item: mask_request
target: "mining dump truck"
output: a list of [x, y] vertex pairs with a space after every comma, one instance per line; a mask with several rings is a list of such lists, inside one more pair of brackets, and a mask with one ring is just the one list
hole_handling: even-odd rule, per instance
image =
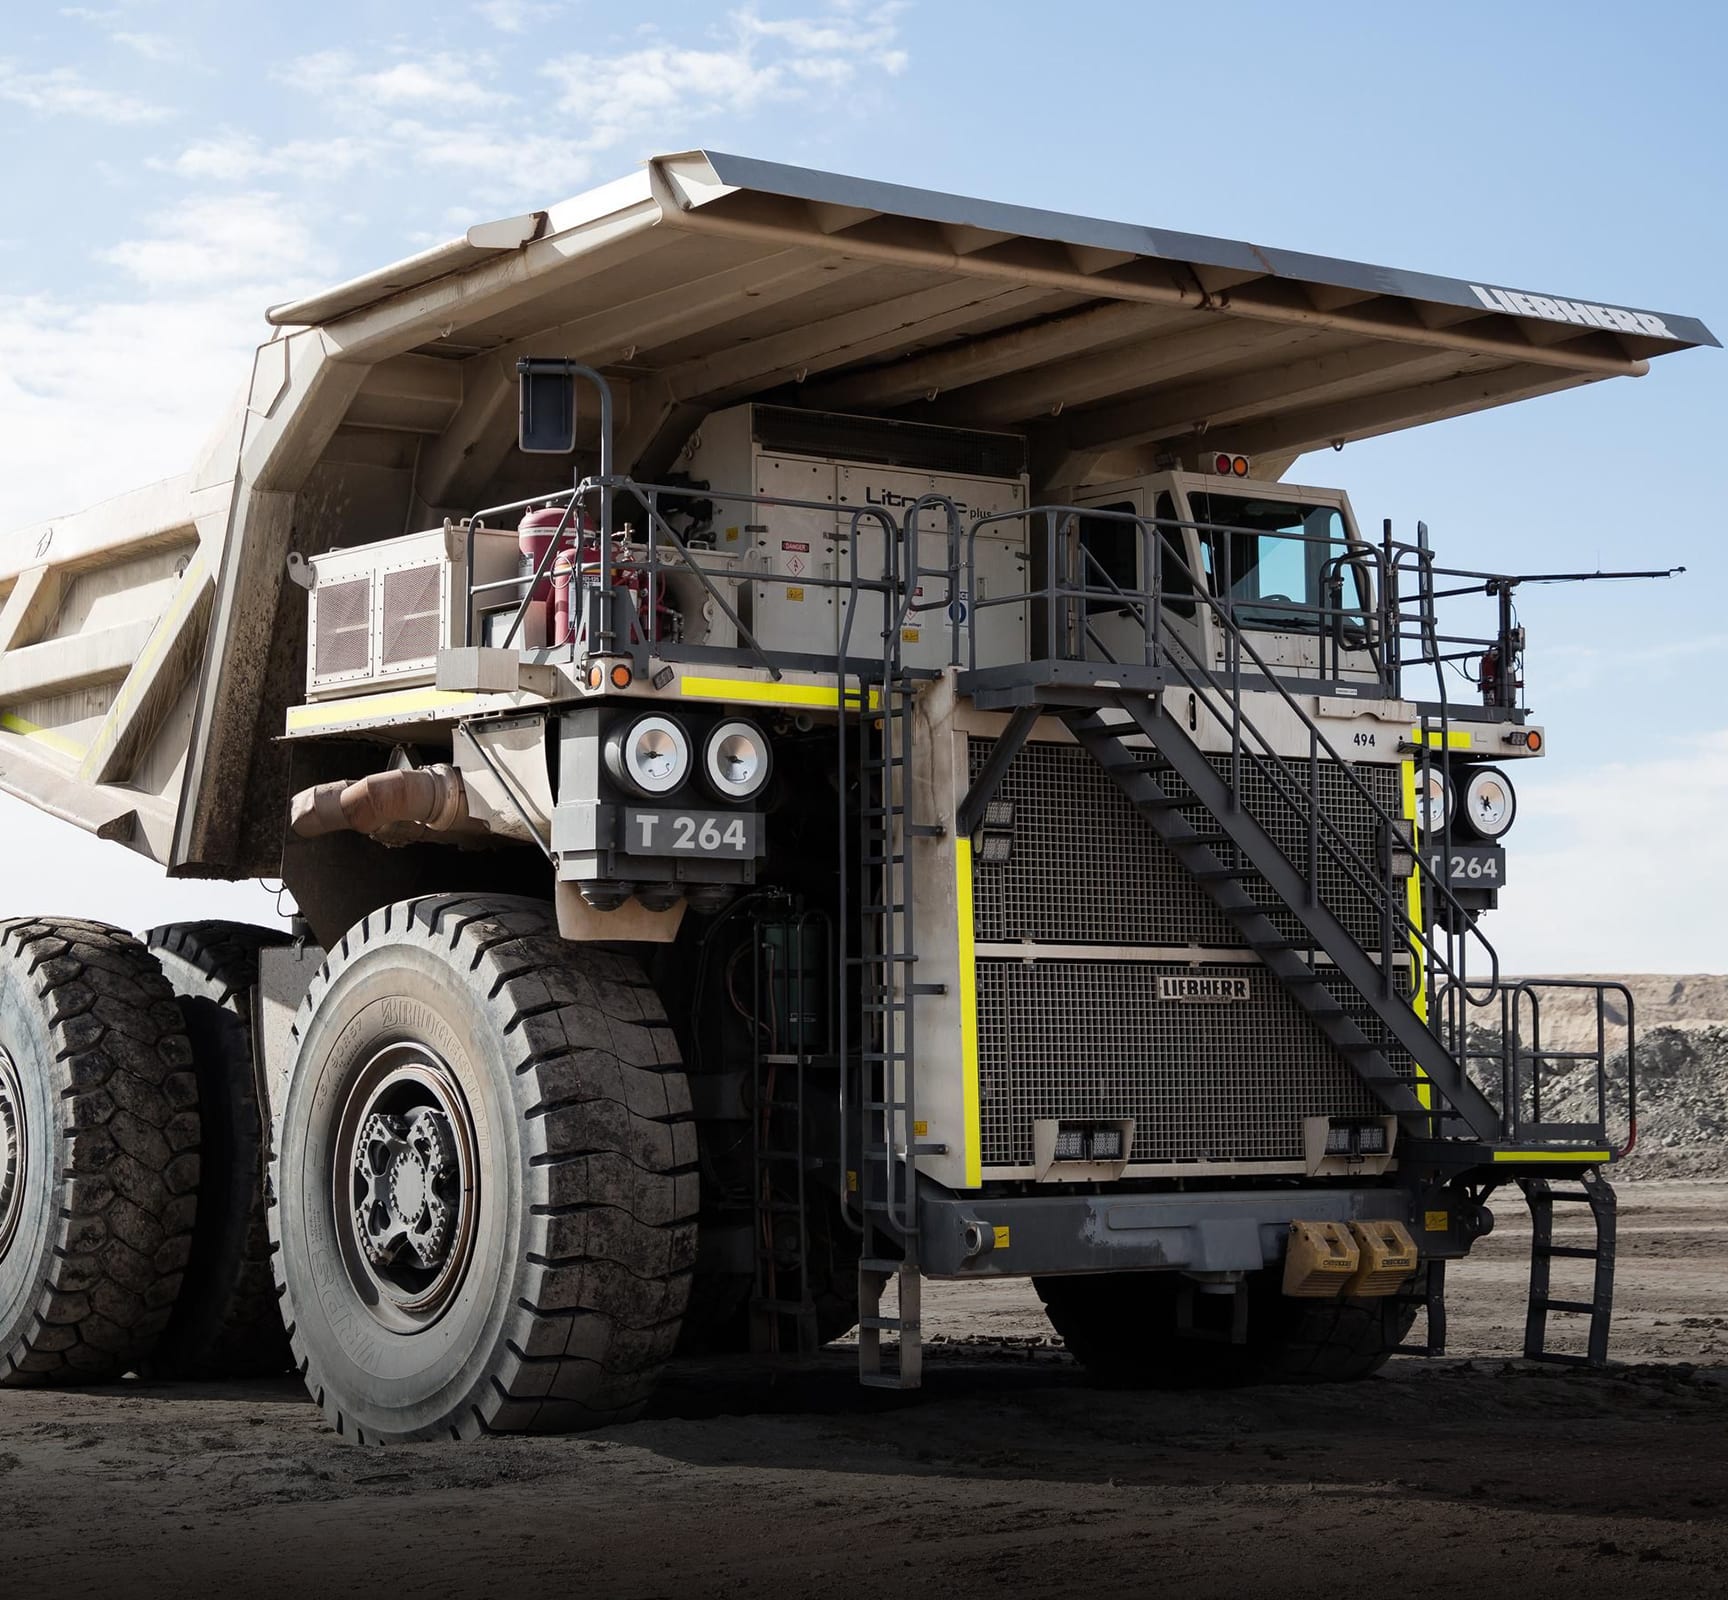
[[[1544, 984], [1503, 978], [1482, 925], [1507, 880], [1518, 771], [1547, 747], [1527, 709], [1512, 577], [1443, 567], [1420, 525], [1362, 529], [1342, 491], [1285, 481], [1302, 454], [1619, 375], [1714, 337], [1696, 320], [691, 152], [271, 311], [247, 389], [188, 472], [7, 538], [0, 570], [0, 786], [181, 876], [280, 878], [300, 913], [291, 931], [202, 923], [131, 934], [47, 915], [0, 924], [0, 1379], [24, 1383], [297, 1368], [336, 1429], [365, 1442], [586, 1427], [631, 1416], [678, 1350], [800, 1358], [852, 1332], [865, 1384], [920, 1382], [920, 1283], [1029, 1277], [1073, 1356], [1102, 1381], [1133, 1384], [1360, 1378], [1402, 1347], [1443, 1349], [1445, 1273], [1491, 1225], [1495, 1191], [1523, 1192], [1536, 1216], [1527, 1353], [1552, 1355], [1550, 1320], [1575, 1314], [1574, 1360], [1605, 1360], [1613, 1272], [1611, 1163], [1632, 1138], [1630, 998], [1602, 992], [1594, 1051], [1543, 1047]], [[1560, 1123], [1542, 1098], [1559, 1058], [1597, 1079], [1597, 1115]], [[1596, 1243], [1556, 1244], [1553, 1206], [1573, 1198]], [[1582, 1291], [1549, 1282], [1555, 1257], [1581, 1257]]]

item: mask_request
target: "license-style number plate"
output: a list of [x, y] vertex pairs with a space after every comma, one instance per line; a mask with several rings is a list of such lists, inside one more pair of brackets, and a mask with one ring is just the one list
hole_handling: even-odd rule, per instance
[[622, 844], [627, 854], [651, 856], [714, 856], [730, 858], [750, 858], [758, 853], [761, 819], [760, 813], [720, 812], [630, 808], [625, 811]]
[[1485, 845], [1455, 845], [1449, 852], [1429, 851], [1426, 862], [1429, 873], [1435, 878], [1441, 878], [1444, 863], [1446, 881], [1452, 886], [1495, 888], [1503, 886], [1505, 879], [1505, 853], [1502, 847]]

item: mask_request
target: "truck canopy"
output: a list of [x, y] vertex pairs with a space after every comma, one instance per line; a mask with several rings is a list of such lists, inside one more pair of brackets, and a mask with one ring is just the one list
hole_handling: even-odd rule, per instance
[[543, 211], [478, 225], [445, 245], [266, 313], [276, 332], [259, 350], [248, 391], [189, 472], [79, 514], [10, 535], [0, 547], [0, 787], [184, 871], [230, 875], [274, 872], [286, 770], [275, 738], [298, 681], [305, 612], [285, 580], [286, 555], [372, 541], [569, 483], [569, 462], [516, 452], [516, 359], [565, 356], [605, 370], [618, 394], [618, 465], [643, 480], [669, 473], [708, 413], [746, 399], [1025, 434], [1036, 487], [1143, 471], [1217, 444], [1256, 457], [1256, 476], [1276, 475], [1300, 453], [1645, 369], [1651, 356], [1718, 341], [1694, 318], [975, 200], [702, 151], [654, 158], [639, 173]]

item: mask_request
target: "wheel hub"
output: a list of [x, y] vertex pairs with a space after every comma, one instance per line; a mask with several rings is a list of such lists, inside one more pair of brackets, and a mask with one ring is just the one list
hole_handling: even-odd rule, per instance
[[22, 1084], [11, 1057], [0, 1049], [0, 1259], [5, 1256], [15, 1237], [23, 1209], [26, 1190], [26, 1166], [27, 1146], [24, 1123]]
[[362, 1247], [370, 1263], [381, 1268], [408, 1259], [425, 1271], [443, 1266], [449, 1252], [455, 1211], [459, 1203], [455, 1141], [448, 1116], [440, 1110], [423, 1106], [406, 1116], [374, 1113], [363, 1128], [356, 1164], [359, 1199], [354, 1213]]
[[350, 1277], [369, 1309], [386, 1327], [403, 1333], [437, 1320], [459, 1292], [470, 1259], [478, 1197], [478, 1148], [471, 1112], [453, 1073], [429, 1048], [405, 1039], [382, 1048], [351, 1082], [338, 1128], [331, 1194]]

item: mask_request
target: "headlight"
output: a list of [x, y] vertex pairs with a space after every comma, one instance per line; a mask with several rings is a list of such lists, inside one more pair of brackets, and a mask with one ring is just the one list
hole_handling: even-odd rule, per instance
[[1420, 832], [1432, 838], [1442, 832], [1451, 820], [1454, 802], [1453, 792], [1444, 772], [1439, 767], [1430, 767], [1425, 775], [1419, 770], [1417, 776], [1417, 816]]
[[691, 761], [689, 740], [682, 727], [667, 717], [649, 714], [614, 729], [606, 738], [604, 750], [607, 767], [615, 779], [646, 796], [663, 796], [679, 788], [689, 776]]
[[1509, 830], [1516, 815], [1515, 794], [1507, 777], [1497, 769], [1481, 767], [1471, 773], [1464, 787], [1464, 818], [1473, 832], [1487, 840], [1496, 840]]
[[703, 775], [709, 787], [717, 797], [726, 800], [743, 800], [759, 792], [767, 781], [771, 768], [771, 753], [766, 737], [754, 724], [740, 720], [722, 722], [710, 732], [704, 744]]

